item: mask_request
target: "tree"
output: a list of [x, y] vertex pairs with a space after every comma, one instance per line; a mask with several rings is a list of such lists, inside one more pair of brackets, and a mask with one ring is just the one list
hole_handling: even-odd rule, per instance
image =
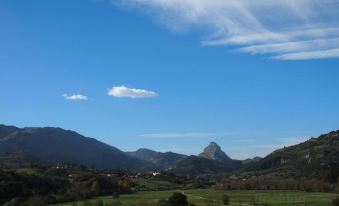
[[229, 205], [230, 203], [230, 199], [229, 195], [225, 194], [222, 196], [222, 201], [224, 205]]
[[168, 200], [169, 206], [188, 206], [187, 196], [180, 192], [176, 192], [174, 193], [170, 196]]

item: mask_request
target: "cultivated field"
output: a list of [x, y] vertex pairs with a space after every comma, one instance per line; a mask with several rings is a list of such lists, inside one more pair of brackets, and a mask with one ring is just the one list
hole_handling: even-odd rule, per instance
[[[199, 189], [197, 190], [188, 190], [182, 191], [187, 195], [190, 202], [194, 203], [198, 206], [203, 206], [207, 205], [220, 206], [222, 205], [220, 199], [223, 194], [228, 194], [231, 198], [231, 206], [237, 206], [241, 205], [246, 206], [258, 204], [258, 205], [281, 206], [330, 206], [332, 201], [338, 194], [324, 193], [308, 193], [302, 192], [280, 191], [227, 191], [208, 189]], [[150, 191], [146, 192], [140, 192], [133, 194], [120, 196], [120, 200], [124, 206], [132, 205], [153, 206], [160, 199], [165, 199], [171, 195], [174, 191]], [[106, 203], [110, 203], [113, 199], [110, 197], [101, 197], [90, 201], [102, 200]], [[56, 206], [72, 206], [72, 203], [57, 204]], [[78, 202], [77, 205], [82, 206], [83, 202]]]

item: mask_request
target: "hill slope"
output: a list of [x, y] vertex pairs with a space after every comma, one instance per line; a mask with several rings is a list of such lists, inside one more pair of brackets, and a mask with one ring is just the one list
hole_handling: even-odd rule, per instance
[[325, 178], [329, 181], [336, 182], [339, 175], [339, 131], [334, 131], [316, 138], [312, 138], [305, 142], [300, 144], [277, 150], [257, 162], [251, 164], [245, 171], [251, 171], [262, 172], [266, 174], [271, 174], [275, 173], [275, 175], [301, 178], [305, 177], [308, 178], [312, 177], [319, 178]]
[[90, 166], [94, 165], [100, 168], [121, 168], [132, 169], [142, 167], [142, 162], [127, 155], [123, 152], [114, 147], [107, 145], [92, 138], [88, 138], [72, 131], [68, 131], [58, 128], [44, 127], [46, 128], [23, 128], [23, 129], [1, 125], [0, 128], [0, 163], [4, 164], [15, 162], [20, 165], [33, 163], [48, 164], [75, 163]]

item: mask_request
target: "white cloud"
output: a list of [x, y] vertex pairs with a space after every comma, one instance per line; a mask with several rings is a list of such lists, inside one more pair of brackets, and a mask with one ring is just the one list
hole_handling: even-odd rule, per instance
[[149, 14], [168, 26], [174, 31], [198, 29], [204, 29], [209, 32], [208, 36], [203, 40], [202, 44], [206, 46], [234, 46], [238, 47], [237, 51], [253, 54], [266, 54], [271, 55], [274, 59], [285, 60], [299, 60], [312, 59], [335, 58], [339, 57], [339, 0], [219, 0], [112, 0], [112, 2], [129, 7], [134, 7]]
[[74, 95], [63, 94], [63, 97], [68, 100], [77, 101], [84, 101], [88, 100], [88, 97], [84, 95], [80, 94], [72, 94]]
[[142, 89], [130, 88], [129, 88], [125, 86], [114, 86], [108, 90], [108, 95], [111, 96], [121, 98], [149, 98], [158, 96], [158, 94], [156, 92]]
[[285, 60], [299, 60], [318, 59], [335, 58], [339, 58], [339, 48], [337, 49], [330, 49], [326, 50], [310, 51], [300, 52], [283, 54], [275, 57], [276, 59]]
[[144, 134], [140, 135], [141, 137], [154, 138], [183, 138], [200, 137], [212, 137], [210, 138], [223, 136], [226, 134], [222, 133], [217, 133], [199, 132], [188, 132], [186, 133], [156, 133]]

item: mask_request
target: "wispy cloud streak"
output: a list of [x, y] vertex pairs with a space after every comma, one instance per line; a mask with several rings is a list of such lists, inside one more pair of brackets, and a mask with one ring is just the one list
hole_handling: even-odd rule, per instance
[[250, 0], [111, 0], [124, 6], [134, 7], [143, 11], [149, 14], [168, 26], [175, 31], [197, 29], [206, 29], [210, 33], [201, 43], [206, 46], [234, 46], [238, 47], [236, 51], [254, 54], [266, 54], [275, 59], [284, 60], [298, 60], [332, 58], [339, 58], [339, 0], [260, 0], [256, 1]]
[[139, 135], [142, 137], [153, 138], [186, 138], [203, 137], [216, 137], [225, 135], [225, 133], [217, 133], [199, 132], [188, 132], [184, 133], [152, 133]]

